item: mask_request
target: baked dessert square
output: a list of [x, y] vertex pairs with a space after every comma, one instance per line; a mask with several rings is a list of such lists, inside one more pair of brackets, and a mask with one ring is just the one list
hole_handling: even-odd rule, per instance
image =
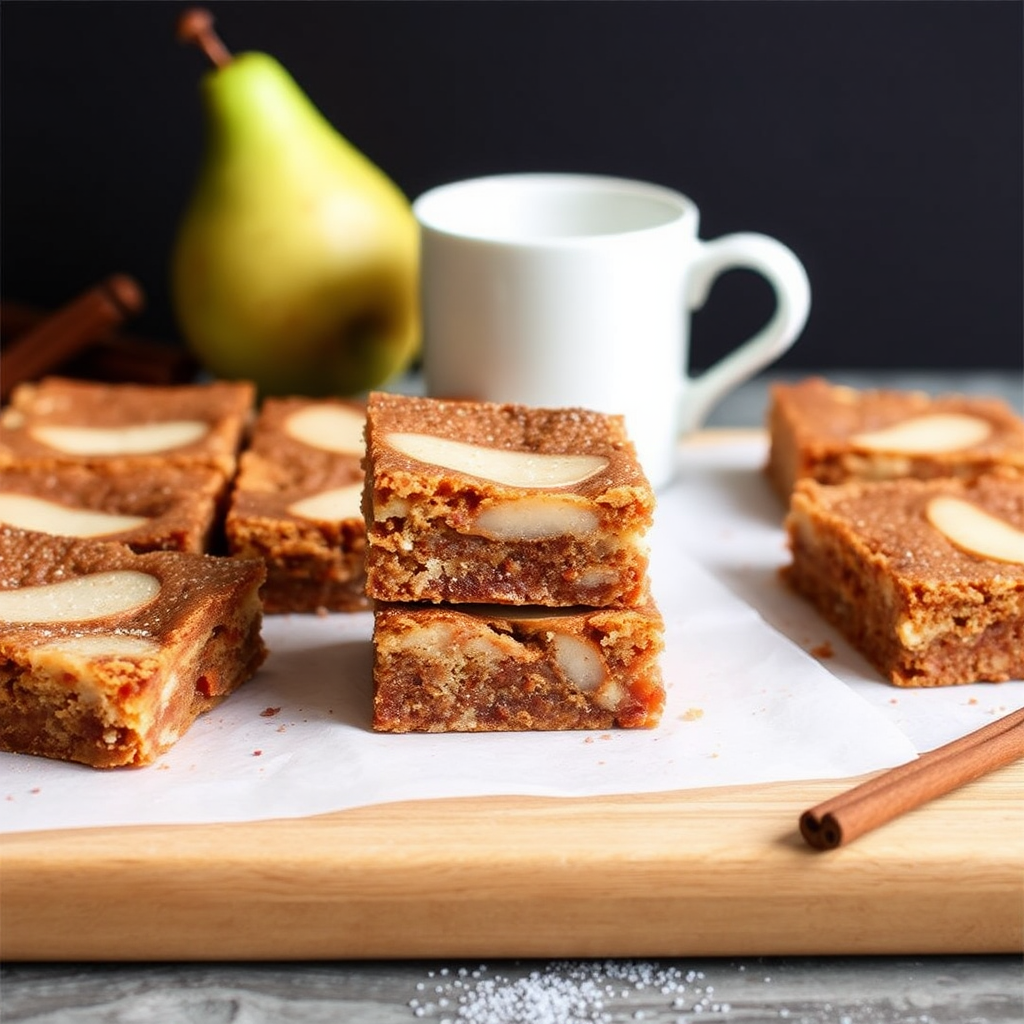
[[933, 397], [923, 392], [887, 390], [857, 390], [815, 377], [793, 384], [779, 384], [772, 386], [768, 422], [771, 441], [766, 471], [776, 491], [787, 502], [796, 480], [807, 477], [829, 485], [852, 480], [883, 480], [909, 477], [928, 479], [943, 477], [970, 479], [997, 470], [1024, 475], [1024, 423], [1006, 403], [994, 398], [948, 395]]
[[650, 601], [641, 607], [598, 609], [416, 604], [378, 604], [374, 617], [374, 730], [392, 732], [468, 732], [632, 728], [653, 727], [661, 718], [665, 697], [658, 660], [663, 647], [663, 623], [655, 605]]
[[367, 527], [367, 593], [379, 601], [401, 602], [532, 604], [551, 606], [635, 606], [647, 598], [648, 532], [653, 520], [654, 496], [620, 418], [580, 409], [539, 409], [519, 405], [433, 399], [373, 392], [368, 401], [365, 514]]
[[99, 768], [148, 764], [174, 744], [200, 714], [216, 705], [255, 673], [265, 657], [259, 589], [265, 574], [262, 562], [166, 551], [136, 554], [123, 545], [58, 537], [0, 527], [0, 750], [79, 762]]
[[134, 472], [111, 472], [104, 466], [59, 465], [44, 471], [8, 468], [0, 470], [0, 524], [63, 536], [86, 538], [123, 543], [138, 552], [154, 550], [175, 550], [196, 553], [210, 551], [215, 543], [227, 484], [216, 469], [163, 466], [144, 467]]
[[226, 520], [226, 539], [231, 555], [260, 558], [268, 569], [263, 591], [264, 610], [268, 613], [368, 610], [364, 568], [365, 526], [362, 509], [365, 404], [338, 399], [265, 398], [252, 433], [250, 447], [242, 454]]
[[805, 479], [796, 485], [786, 523], [792, 558], [783, 576], [850, 640], [882, 674], [898, 686], [921, 687], [1024, 678], [1024, 479], [990, 476], [968, 482], [951, 479], [927, 481], [911, 480], [826, 486]]
[[0, 414], [0, 466], [46, 469], [62, 464], [100, 465], [129, 472], [154, 464], [213, 468], [229, 479], [235, 472], [237, 457], [251, 419], [256, 390], [250, 382], [215, 381], [203, 384], [166, 386], [82, 381], [50, 376], [38, 382], [21, 384], [13, 390], [10, 404]]

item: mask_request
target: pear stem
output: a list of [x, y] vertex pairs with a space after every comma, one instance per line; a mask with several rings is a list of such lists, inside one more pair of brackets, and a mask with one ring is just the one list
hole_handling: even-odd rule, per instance
[[181, 42], [197, 44], [216, 67], [223, 67], [231, 63], [233, 57], [213, 28], [214, 19], [212, 13], [203, 8], [189, 8], [180, 16], [177, 27], [177, 37]]

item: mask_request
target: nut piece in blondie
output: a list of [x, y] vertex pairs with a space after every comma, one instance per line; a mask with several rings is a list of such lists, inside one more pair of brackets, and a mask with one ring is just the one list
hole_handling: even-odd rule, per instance
[[43, 471], [24, 469], [0, 469], [0, 524], [59, 536], [87, 538], [124, 543], [136, 551], [173, 550], [198, 553], [211, 550], [219, 511], [227, 486], [222, 474], [209, 468], [145, 467], [133, 472], [111, 472], [108, 466], [59, 465]]
[[295, 398], [265, 398], [253, 431], [250, 447], [242, 455], [226, 521], [227, 542], [231, 555], [261, 559], [267, 566], [267, 581], [261, 593], [266, 613], [364, 610], [369, 608], [364, 571], [365, 528], [362, 507], [365, 406], [351, 401]]
[[167, 551], [136, 554], [122, 544], [63, 538], [0, 527], [0, 749], [104, 767], [148, 764], [173, 745], [201, 713], [214, 706], [254, 674], [267, 654], [261, 636], [262, 610], [258, 593], [265, 574], [262, 563]]
[[647, 596], [648, 530], [653, 520], [654, 496], [620, 418], [580, 409], [547, 410], [507, 404], [444, 400], [373, 393], [368, 402], [365, 514], [367, 525], [367, 591], [374, 599], [396, 602], [534, 604], [552, 606], [634, 606]]
[[164, 465], [213, 468], [229, 479], [236, 469], [237, 456], [251, 419], [255, 393], [252, 383], [215, 381], [206, 384], [167, 386], [132, 384], [109, 384], [48, 376], [39, 382], [20, 384], [12, 393], [10, 405], [0, 413], [0, 467], [48, 469], [58, 465], [104, 465], [110, 470], [137, 471], [141, 466]]
[[883, 675], [899, 686], [921, 687], [1024, 678], [1024, 479], [989, 476], [969, 482], [950, 479], [928, 481], [910, 480], [825, 486], [806, 480], [797, 483], [786, 522], [792, 560], [782, 573], [795, 590], [807, 597]]
[[834, 385], [818, 377], [793, 384], [777, 384], [772, 388], [769, 414], [770, 448], [766, 471], [775, 489], [787, 502], [797, 479], [810, 478], [829, 485], [853, 480], [874, 481], [910, 477], [922, 479], [953, 477], [968, 480], [993, 471], [1024, 476], [1024, 422], [999, 399], [958, 395], [930, 396], [922, 392], [886, 390], [860, 390]]
[[653, 727], [659, 721], [665, 698], [658, 660], [663, 647], [663, 623], [652, 601], [640, 607], [596, 609], [414, 604], [378, 604], [374, 616], [374, 729], [391, 732], [467, 732], [628, 728]]

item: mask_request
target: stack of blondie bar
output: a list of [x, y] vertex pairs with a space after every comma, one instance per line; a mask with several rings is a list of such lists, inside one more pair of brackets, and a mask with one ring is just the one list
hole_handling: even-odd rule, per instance
[[647, 533], [653, 520], [654, 498], [620, 418], [577, 409], [553, 410], [374, 393], [369, 397], [366, 430], [366, 589], [374, 603], [374, 729], [391, 732], [592, 729], [654, 726], [665, 702], [660, 667], [664, 627], [649, 587]]
[[769, 418], [771, 438], [767, 472], [778, 493], [789, 503], [786, 525], [792, 558], [783, 575], [885, 676], [898, 686], [933, 686], [1024, 678], [1024, 423], [1006, 404], [991, 398], [886, 390], [856, 390], [814, 378], [774, 387]]

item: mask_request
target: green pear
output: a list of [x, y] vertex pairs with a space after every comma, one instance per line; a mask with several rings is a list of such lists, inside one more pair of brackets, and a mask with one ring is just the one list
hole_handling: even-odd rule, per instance
[[201, 83], [207, 124], [206, 151], [195, 190], [181, 224], [172, 257], [172, 303], [185, 340], [206, 369], [218, 377], [253, 379], [262, 394], [351, 395], [377, 387], [409, 366], [420, 347], [418, 230], [409, 202], [394, 183], [334, 129], [277, 60], [256, 51], [232, 57], [212, 30], [212, 17], [203, 10], [190, 10], [179, 22], [180, 37], [199, 43], [215, 65]]

